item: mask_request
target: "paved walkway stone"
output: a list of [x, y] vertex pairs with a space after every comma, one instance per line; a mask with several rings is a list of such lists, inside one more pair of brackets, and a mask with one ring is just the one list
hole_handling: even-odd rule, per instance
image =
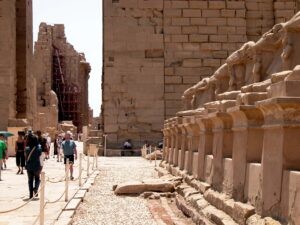
[[[15, 157], [10, 157], [7, 163], [7, 169], [2, 172], [3, 181], [0, 181], [0, 211], [14, 208], [25, 203], [24, 199], [28, 198], [28, 194], [27, 175], [25, 170], [24, 175], [16, 175], [17, 169], [15, 163]], [[39, 199], [31, 202], [23, 208], [9, 213], [1, 214], [0, 212], [0, 225], [32, 225], [38, 216], [39, 214], [39, 206], [40, 204]], [[54, 181], [61, 180], [64, 176], [64, 166], [62, 162], [56, 162], [56, 159], [52, 158], [46, 161], [43, 170], [50, 179]], [[45, 208], [45, 225], [52, 225], [58, 217], [62, 210], [66, 205], [63, 196], [61, 200], [54, 204], [47, 204]], [[47, 182], [46, 185], [45, 196], [46, 200], [53, 201], [59, 198], [64, 191], [64, 182], [52, 183]], [[79, 188], [77, 179], [69, 182], [69, 198], [73, 197]], [[74, 167], [74, 177], [78, 178], [78, 166], [79, 160], [76, 160]], [[87, 161], [82, 160], [84, 170], [81, 177], [86, 178]], [[78, 151], [82, 153], [82, 143], [78, 143]], [[90, 162], [92, 165], [92, 158]]]
[[139, 197], [121, 196], [116, 196], [112, 190], [113, 185], [132, 180], [142, 180], [156, 177], [156, 173], [154, 169], [154, 163], [150, 163], [142, 158], [140, 157], [115, 157], [111, 158], [102, 158], [99, 160], [100, 172], [97, 178], [96, 178], [94, 186], [91, 187], [85, 198], [83, 203], [79, 206], [73, 219], [73, 225], [151, 225], [156, 225], [158, 224], [153, 217], [148, 207], [147, 200]]

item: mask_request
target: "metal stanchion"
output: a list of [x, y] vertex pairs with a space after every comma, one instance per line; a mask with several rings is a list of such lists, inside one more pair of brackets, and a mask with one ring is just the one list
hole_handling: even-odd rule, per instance
[[69, 160], [68, 158], [66, 162], [65, 173], [65, 200], [67, 203], [68, 199], [68, 193], [69, 177]]
[[40, 201], [40, 225], [44, 225], [44, 214], [45, 198], [45, 172], [41, 172], [41, 184]]
[[87, 155], [87, 176], [89, 176], [89, 172], [90, 162], [89, 163], [90, 158], [89, 155], [90, 157], [89, 152], [88, 150]]
[[83, 186], [82, 185], [82, 153], [80, 153], [79, 156], [79, 187]]

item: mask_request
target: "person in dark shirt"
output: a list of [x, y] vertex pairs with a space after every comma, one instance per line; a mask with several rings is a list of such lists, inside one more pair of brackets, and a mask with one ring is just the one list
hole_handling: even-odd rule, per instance
[[17, 174], [23, 174], [23, 170], [25, 166], [25, 145], [26, 147], [25, 141], [21, 132], [18, 132], [18, 138], [15, 145], [16, 157], [16, 164], [18, 168], [18, 170]]
[[29, 196], [30, 199], [34, 197], [34, 194], [36, 194], [38, 190], [40, 183], [40, 176], [41, 168], [40, 161], [41, 151], [41, 147], [39, 146], [37, 137], [33, 134], [31, 130], [28, 130], [28, 134], [26, 138], [26, 148], [25, 152], [26, 160], [26, 167], [28, 176]]

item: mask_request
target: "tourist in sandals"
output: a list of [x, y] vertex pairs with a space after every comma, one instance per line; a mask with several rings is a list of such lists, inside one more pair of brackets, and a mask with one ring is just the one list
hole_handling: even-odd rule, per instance
[[23, 170], [25, 166], [25, 150], [26, 144], [22, 134], [19, 131], [18, 136], [18, 138], [15, 145], [16, 157], [16, 164], [18, 168], [17, 174], [23, 174]]
[[69, 160], [70, 174], [70, 179], [72, 180], [74, 179], [73, 174], [73, 169], [74, 159], [77, 160], [77, 151], [75, 142], [71, 139], [71, 133], [68, 131], [65, 135], [65, 139], [62, 143], [62, 147], [64, 156], [64, 164], [66, 164], [67, 160]]

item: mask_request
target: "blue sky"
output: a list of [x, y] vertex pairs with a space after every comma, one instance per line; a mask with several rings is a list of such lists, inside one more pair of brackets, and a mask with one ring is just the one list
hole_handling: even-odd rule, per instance
[[66, 34], [67, 39], [75, 48], [79, 52], [84, 52], [88, 62], [90, 62], [92, 69], [89, 82], [89, 103], [94, 111], [94, 116], [98, 116], [100, 112], [101, 96], [101, 85], [102, 63], [102, 0], [33, 0], [33, 18], [34, 40], [38, 39], [37, 38], [39, 23], [44, 22], [50, 24], [54, 24], [56, 23], [65, 24]]

